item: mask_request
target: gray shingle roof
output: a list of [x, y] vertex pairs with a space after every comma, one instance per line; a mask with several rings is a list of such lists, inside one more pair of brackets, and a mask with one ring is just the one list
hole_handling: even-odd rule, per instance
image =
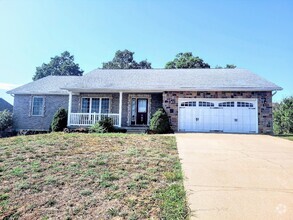
[[126, 91], [159, 91], [190, 91], [188, 90], [201, 91], [266, 91], [281, 90], [282, 88], [245, 69], [239, 69], [155, 69], [110, 70], [96, 69], [81, 77], [75, 76], [50, 76], [17, 88], [8, 92], [12, 94], [33, 94], [37, 93], [50, 94], [66, 94], [66, 90], [77, 92]]
[[66, 88], [73, 91], [86, 91], [103, 90], [116, 91], [120, 90], [125, 91], [185, 91], [191, 90], [212, 91], [238, 91], [240, 90], [245, 91], [249, 90], [260, 91], [265, 91], [281, 90], [282, 88], [272, 83], [245, 69], [158, 69], [128, 70], [107, 70], [97, 69], [83, 76], [82, 81], [69, 84], [62, 88]]
[[5, 109], [11, 111], [12, 113], [13, 109], [13, 105], [12, 105], [2, 98], [0, 98], [0, 111], [4, 111]]
[[61, 87], [65, 87], [68, 83], [72, 83], [76, 81], [82, 77], [78, 76], [50, 76], [31, 82], [22, 86], [16, 88], [7, 92], [9, 94], [68, 94], [67, 90], [62, 90]]

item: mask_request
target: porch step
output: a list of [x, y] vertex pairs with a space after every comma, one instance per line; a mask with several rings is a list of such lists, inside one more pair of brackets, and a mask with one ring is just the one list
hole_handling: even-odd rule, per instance
[[146, 132], [149, 127], [147, 126], [140, 127], [142, 126], [136, 127], [132, 127], [133, 126], [129, 127], [122, 127], [127, 130], [127, 133], [139, 134], [146, 133]]

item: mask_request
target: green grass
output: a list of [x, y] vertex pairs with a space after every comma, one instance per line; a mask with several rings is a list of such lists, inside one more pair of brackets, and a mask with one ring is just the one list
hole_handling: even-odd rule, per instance
[[174, 136], [147, 135], [109, 134], [75, 134], [52, 133], [42, 135], [22, 136], [0, 139], [0, 219], [59, 219], [95, 219], [98, 215], [101, 220], [114, 218], [123, 219], [186, 219], [188, 215], [186, 196], [183, 186], [183, 178]]
[[284, 135], [277, 135], [275, 136], [279, 137], [290, 140], [291, 141], [293, 141], [293, 134], [288, 134]]

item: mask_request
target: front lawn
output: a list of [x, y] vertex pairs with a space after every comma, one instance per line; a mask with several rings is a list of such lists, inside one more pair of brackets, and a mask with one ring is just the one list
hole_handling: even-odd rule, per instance
[[26, 219], [113, 219], [185, 219], [187, 215], [186, 195], [183, 186], [183, 179], [175, 141], [175, 137], [167, 136], [145, 135], [109, 134], [74, 134], [52, 133], [44, 135], [22, 136], [0, 139], [0, 218], [13, 219], [21, 218]]

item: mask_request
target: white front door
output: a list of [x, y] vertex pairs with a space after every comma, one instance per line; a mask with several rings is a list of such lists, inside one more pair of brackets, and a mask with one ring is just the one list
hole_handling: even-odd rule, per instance
[[257, 99], [189, 99], [183, 98], [179, 100], [179, 114], [178, 118], [179, 122], [179, 131], [212, 132], [210, 131], [219, 132], [251, 133], [258, 133], [257, 112]]

